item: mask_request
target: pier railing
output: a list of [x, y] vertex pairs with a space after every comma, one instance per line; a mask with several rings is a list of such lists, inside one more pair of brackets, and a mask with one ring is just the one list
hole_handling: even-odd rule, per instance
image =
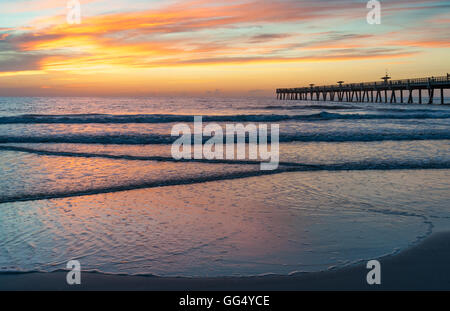
[[[408, 103], [413, 103], [413, 92], [417, 90], [419, 98], [419, 103], [422, 103], [422, 90], [428, 90], [428, 103], [433, 103], [435, 89], [440, 89], [441, 93], [441, 104], [444, 104], [444, 89], [450, 88], [450, 75], [448, 74], [444, 76], [395, 80], [390, 80], [390, 76], [383, 77], [384, 81], [353, 83], [349, 83], [345, 84], [341, 81], [334, 85], [313, 86], [296, 88], [281, 88], [276, 90], [277, 98], [281, 100], [307, 100], [309, 95], [309, 100], [329, 100], [334, 101], [337, 95], [337, 101], [353, 101], [355, 97], [357, 101], [364, 102], [383, 102], [383, 97], [381, 93], [384, 92], [384, 102], [388, 102], [388, 91], [390, 94], [390, 103], [397, 102], [396, 92], [400, 92], [400, 100], [403, 104], [403, 91], [409, 92]], [[377, 92], [374, 98], [374, 92]]]

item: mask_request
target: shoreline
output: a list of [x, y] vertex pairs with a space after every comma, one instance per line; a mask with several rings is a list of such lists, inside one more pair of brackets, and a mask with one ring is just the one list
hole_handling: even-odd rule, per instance
[[12, 291], [21, 290], [70, 290], [82, 290], [95, 291], [104, 290], [121, 291], [126, 290], [171, 291], [284, 291], [307, 290], [450, 290], [450, 231], [435, 233], [414, 245], [393, 255], [387, 255], [377, 259], [381, 264], [381, 285], [368, 285], [366, 281], [368, 270], [365, 262], [341, 268], [318, 272], [305, 272], [288, 275], [271, 275], [248, 277], [223, 277], [201, 278], [174, 277], [134, 276], [107, 274], [96, 272], [81, 272], [81, 285], [66, 285], [66, 271], [48, 272], [0, 273], [0, 290]]

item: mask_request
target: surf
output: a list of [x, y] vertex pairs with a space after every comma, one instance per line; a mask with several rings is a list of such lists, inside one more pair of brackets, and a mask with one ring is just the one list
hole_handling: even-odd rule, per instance
[[[357, 113], [334, 113], [323, 111], [319, 113], [294, 115], [286, 114], [252, 114], [218, 115], [208, 115], [202, 117], [205, 122], [271, 122], [294, 121], [308, 121], [312, 122], [316, 121], [339, 120], [377, 120], [390, 119], [394, 120], [437, 119], [450, 119], [450, 113], [435, 112], [431, 111], [427, 112], [416, 113], [412, 112], [383, 114]], [[166, 123], [193, 122], [195, 116], [191, 115], [163, 114], [142, 114], [126, 115], [104, 114], [76, 114], [54, 115], [46, 115], [24, 114], [26, 115], [8, 116], [0, 117], [0, 124], [114, 124], [137, 123], [147, 124]]]

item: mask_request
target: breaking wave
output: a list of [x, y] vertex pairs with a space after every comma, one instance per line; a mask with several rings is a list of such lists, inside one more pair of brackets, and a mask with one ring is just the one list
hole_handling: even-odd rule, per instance
[[[8, 195], [0, 196], [0, 204], [15, 202], [42, 200], [109, 193], [149, 188], [194, 184], [225, 180], [228, 180], [261, 176], [292, 172], [317, 171], [351, 171], [374, 170], [402, 170], [425, 169], [450, 169], [450, 161], [443, 161], [370, 161], [324, 164], [315, 165], [291, 162], [281, 162], [279, 169], [272, 171], [261, 171], [257, 167], [253, 170], [243, 170], [242, 172], [224, 173], [216, 173], [211, 175], [191, 177], [185, 177], [147, 181], [149, 180], [141, 180], [125, 183], [120, 185], [92, 188], [88, 188], [80, 190], [56, 191], [49, 191], [38, 193], [34, 193], [15, 195]], [[102, 157], [101, 154], [93, 154], [91, 156]], [[239, 163], [239, 161], [233, 161], [237, 164], [251, 164], [249, 163]], [[107, 158], [111, 155], [103, 155]], [[127, 159], [131, 159], [127, 156], [123, 157]], [[171, 158], [166, 158], [166, 160], [171, 160]], [[219, 160], [218, 163], [223, 163]], [[67, 154], [61, 153], [65, 156]], [[121, 156], [114, 156], [118, 158]]]
[[[0, 124], [113, 124], [136, 123], [150, 124], [161, 123], [189, 122], [193, 122], [194, 115], [148, 114], [124, 115], [102, 114], [80, 114], [58, 115], [42, 115], [26, 114], [28, 115], [8, 116], [0, 117]], [[219, 115], [213, 115], [203, 116], [203, 121], [208, 122], [270, 122], [293, 121], [315, 121], [338, 120], [356, 120], [409, 119], [450, 119], [450, 113], [428, 111], [430, 112], [410, 113], [372, 114], [348, 114], [332, 113], [323, 111], [319, 113], [298, 115], [279, 114]]]
[[[11, 136], [5, 135], [0, 135], [0, 143], [66, 143], [89, 144], [138, 145], [165, 144], [171, 144], [179, 137], [173, 137], [169, 135], [151, 134], [90, 134], [36, 135], [25, 135], [21, 136], [15, 135]], [[365, 142], [388, 141], [403, 141], [426, 140], [441, 140], [450, 139], [450, 132], [443, 130], [428, 130], [421, 132], [414, 132], [410, 131], [406, 132], [350, 132], [312, 133], [280, 133], [279, 142]], [[203, 142], [206, 142], [209, 138], [203, 136]], [[267, 141], [270, 142], [270, 134]], [[248, 136], [245, 140], [248, 141]]]

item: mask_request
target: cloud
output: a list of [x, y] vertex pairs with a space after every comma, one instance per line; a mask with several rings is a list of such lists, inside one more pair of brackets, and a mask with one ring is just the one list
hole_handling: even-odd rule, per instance
[[[5, 14], [16, 14], [34, 12], [42, 12], [43, 10], [47, 10], [56, 9], [65, 10], [68, 1], [56, 0], [16, 0], [9, 3], [4, 3], [0, 4], [1, 11]], [[100, 0], [77, 0], [82, 4], [80, 5], [85, 5], [89, 3], [102, 1]]]
[[[364, 20], [366, 9], [359, 1], [234, 0], [222, 1], [190, 0], [186, 1], [172, 1], [158, 8], [110, 13], [83, 17], [81, 25], [67, 25], [64, 15], [46, 16], [35, 19], [32, 27], [0, 28], [0, 72], [43, 71], [89, 72], [123, 70], [130, 68], [145, 68], [221, 64], [289, 62], [308, 62], [411, 57], [423, 51], [414, 48], [448, 48], [448, 38], [445, 34], [445, 26], [435, 27], [430, 35], [430, 27], [424, 27], [421, 33], [412, 33], [402, 29], [397, 32], [390, 30], [384, 34], [363, 30], [348, 30], [344, 22]], [[388, 12], [413, 10], [417, 7], [435, 8], [436, 1], [413, 1], [394, 1], [384, 4]], [[43, 8], [55, 7], [57, 1], [43, 1]], [[319, 22], [322, 31], [312, 32]]]
[[259, 34], [251, 37], [249, 41], [249, 42], [254, 43], [259, 43], [266, 42], [279, 39], [284, 39], [293, 36], [293, 34], [285, 33], [262, 33], [264, 34]]
[[1, 72], [14, 72], [19, 71], [40, 70], [40, 62], [44, 56], [40, 55], [21, 53], [23, 54], [17, 54], [5, 53], [1, 52], [0, 55], [0, 64]]

